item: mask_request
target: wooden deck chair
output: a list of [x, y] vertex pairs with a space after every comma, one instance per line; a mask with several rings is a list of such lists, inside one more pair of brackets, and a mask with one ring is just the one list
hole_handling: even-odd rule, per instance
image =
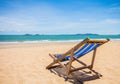
[[[98, 40], [97, 39], [95, 40], [94, 38], [94, 40], [87, 38], [86, 39], [79, 43], [75, 46], [69, 50], [65, 53], [63, 54], [49, 54], [50, 56], [51, 57], [55, 60], [47, 66], [46, 69], [51, 69], [49, 68], [53, 67], [53, 65], [57, 63], [61, 66], [67, 69], [66, 70], [66, 71], [68, 75], [73, 72], [76, 71], [87, 68], [94, 72], [94, 73], [96, 72], [92, 69], [94, 64], [95, 57], [97, 48], [103, 44], [109, 41], [109, 39], [102, 40]], [[92, 60], [90, 65], [86, 65], [86, 64], [79, 60], [77, 59], [79, 58], [92, 51], [93, 51], [93, 55]], [[77, 68], [72, 69], [72, 62], [75, 61], [76, 61], [82, 64], [83, 65], [85, 66]], [[68, 60], [68, 63], [65, 65], [64, 65], [60, 62], [66, 61]]]

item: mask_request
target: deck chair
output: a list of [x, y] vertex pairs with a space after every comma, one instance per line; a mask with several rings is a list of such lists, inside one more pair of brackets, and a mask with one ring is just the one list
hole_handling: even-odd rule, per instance
[[[95, 71], [93, 69], [94, 62], [96, 54], [96, 51], [98, 47], [109, 41], [109, 39], [102, 40], [92, 39], [87, 38], [85, 39], [81, 42], [79, 43], [75, 46], [66, 52], [67, 53], [61, 54], [49, 54], [49, 56], [53, 58], [54, 61], [47, 66], [46, 69], [51, 69], [49, 68], [53, 67], [53, 65], [57, 63], [62, 67], [67, 68], [65, 69], [68, 75], [75, 71], [76, 71], [87, 68], [94, 72], [95, 74]], [[91, 64], [89, 65], [87, 65], [83, 62], [77, 59], [79, 58], [92, 51], [93, 51], [93, 56], [91, 62]], [[82, 67], [72, 69], [72, 62], [75, 61], [76, 61], [82, 64], [84, 66]], [[64, 64], [60, 63], [65, 61], [69, 61], [67, 63], [63, 65]]]

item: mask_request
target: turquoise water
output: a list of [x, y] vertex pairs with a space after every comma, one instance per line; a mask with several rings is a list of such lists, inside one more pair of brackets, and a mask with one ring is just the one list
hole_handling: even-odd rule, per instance
[[78, 34], [64, 35], [37, 35], [39, 34], [35, 35], [31, 35], [28, 34], [24, 35], [0, 35], [0, 42], [12, 42], [16, 41], [20, 42], [25, 41], [64, 41], [75, 40], [79, 40], [84, 39], [88, 37], [88, 38], [97, 39], [109, 38], [112, 39], [120, 39], [120, 35], [105, 35], [91, 34]]

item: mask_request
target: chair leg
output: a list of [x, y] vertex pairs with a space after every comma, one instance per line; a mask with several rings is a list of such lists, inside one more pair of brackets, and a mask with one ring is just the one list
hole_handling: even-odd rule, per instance
[[67, 67], [67, 70], [68, 76], [71, 72], [71, 66], [74, 59], [73, 57], [74, 53], [74, 47], [71, 51], [70, 59]]
[[46, 69], [48, 69], [53, 65], [58, 62], [53, 62], [47, 66]]
[[[53, 62], [46, 67], [46, 69], [50, 69], [49, 68], [56, 63], [58, 63], [60, 66], [64, 68], [66, 66], [62, 65], [62, 62], [61, 64], [59, 60], [57, 61], [56, 62], [57, 59], [51, 54], [48, 55], [53, 59]], [[55, 62], [55, 63], [54, 64], [54, 62]]]
[[97, 48], [96, 48], [93, 53], [92, 62], [91, 60], [91, 65], [90, 69], [94, 68], [93, 67], [96, 54]]

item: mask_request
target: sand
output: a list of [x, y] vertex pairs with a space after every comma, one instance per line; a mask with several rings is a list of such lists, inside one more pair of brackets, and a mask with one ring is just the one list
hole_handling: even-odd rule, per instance
[[[48, 70], [44, 68], [53, 60], [49, 57], [48, 53], [63, 53], [78, 43], [79, 42], [48, 42], [45, 43], [27, 44], [23, 43], [15, 44], [0, 44], [0, 84], [73, 84], [68, 81], [65, 81], [64, 78], [60, 77], [59, 76], [52, 73]], [[84, 84], [120, 84], [120, 41], [111, 41], [98, 48], [97, 55], [95, 61], [94, 69], [103, 75], [100, 79], [84, 82]], [[83, 60], [87, 61], [89, 60], [89, 56], [86, 56], [87, 58]], [[92, 53], [88, 54], [91, 55], [91, 54]]]

